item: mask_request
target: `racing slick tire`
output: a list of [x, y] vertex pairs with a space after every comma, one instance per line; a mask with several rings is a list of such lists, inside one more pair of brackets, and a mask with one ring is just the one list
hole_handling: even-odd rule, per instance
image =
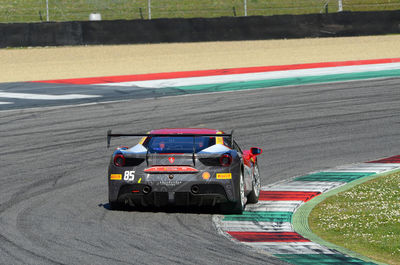
[[251, 191], [249, 195], [248, 196], [248, 203], [257, 203], [259, 199], [260, 191], [261, 187], [261, 183], [260, 178], [258, 164], [256, 164], [254, 168], [254, 173], [253, 186]]
[[246, 202], [247, 199], [245, 195], [244, 184], [244, 179], [243, 174], [241, 171], [240, 180], [238, 194], [237, 194], [240, 199], [236, 202], [231, 203], [233, 202], [223, 204], [221, 205], [221, 209], [222, 213], [231, 214], [242, 214], [244, 210]]

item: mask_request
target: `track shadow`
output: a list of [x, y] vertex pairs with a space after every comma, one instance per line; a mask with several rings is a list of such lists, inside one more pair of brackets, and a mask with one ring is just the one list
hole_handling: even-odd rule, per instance
[[199, 214], [221, 214], [221, 212], [219, 206], [211, 207], [213, 206], [176, 206], [172, 205], [157, 207], [154, 206], [144, 207], [124, 206], [123, 208], [119, 209], [111, 209], [109, 203], [100, 203], [98, 206], [103, 208], [109, 211], [113, 211], [136, 212], [152, 212], [157, 213], [155, 212], [176, 213]]

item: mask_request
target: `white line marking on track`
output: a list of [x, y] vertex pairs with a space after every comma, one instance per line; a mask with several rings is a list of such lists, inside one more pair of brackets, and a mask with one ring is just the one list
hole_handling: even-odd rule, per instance
[[322, 171], [325, 172], [371, 172], [382, 173], [384, 172], [393, 170], [400, 167], [400, 164], [390, 163], [391, 164], [379, 163], [362, 163], [360, 164], [346, 165]]
[[259, 249], [270, 252], [272, 254], [338, 254], [332, 250], [313, 242], [262, 242], [262, 243], [259, 242], [255, 243], [243, 243], [249, 246], [257, 247]]
[[284, 183], [274, 184], [263, 187], [263, 190], [276, 191], [298, 191], [319, 192], [326, 192], [330, 190], [344, 185], [348, 183], [344, 182], [338, 182], [318, 181], [289, 181]]
[[22, 93], [18, 93], [6, 92], [0, 91], [0, 98], [7, 98], [20, 99], [41, 100], [64, 100], [77, 99], [92, 98], [103, 97], [99, 95], [94, 95], [74, 94], [56, 95], [42, 94]]
[[11, 104], [15, 104], [12, 102], [4, 102], [0, 101], [0, 105]]
[[288, 212], [293, 212], [304, 202], [302, 201], [261, 201], [261, 200], [256, 204], [247, 204], [245, 210], [246, 211], [252, 211], [250, 212], [258, 211], [262, 211], [269, 212], [267, 211]]

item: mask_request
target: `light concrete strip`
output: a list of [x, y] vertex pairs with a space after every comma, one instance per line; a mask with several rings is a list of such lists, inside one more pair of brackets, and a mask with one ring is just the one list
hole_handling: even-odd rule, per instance
[[369, 173], [367, 172], [374, 173], [379, 173], [387, 170], [375, 168], [364, 169], [360, 168], [345, 168], [341, 169], [337, 168], [335, 169], [331, 169], [323, 171], [324, 172], [335, 172], [346, 173], [344, 172], [353, 173]]
[[0, 105], [11, 104], [15, 104], [12, 102], [4, 102], [0, 101]]
[[276, 191], [300, 191], [321, 192], [325, 192], [338, 187], [342, 186], [346, 184], [346, 182], [338, 182], [318, 181], [287, 181], [289, 182], [284, 182], [263, 187], [263, 190]]
[[337, 253], [325, 247], [315, 243], [311, 242], [265, 242], [259, 243], [243, 243], [245, 244], [270, 253], [273, 254], [337, 254]]
[[221, 221], [219, 225], [220, 228], [224, 231], [234, 231], [257, 232], [292, 232], [294, 231], [292, 226], [290, 222], [262, 222], [240, 221]]
[[128, 87], [132, 86], [146, 88], [160, 88], [171, 87], [188, 86], [208, 84], [213, 84], [255, 81], [273, 79], [290, 78], [308, 76], [320, 76], [336, 74], [354, 73], [378, 71], [391, 70], [395, 70], [400, 69], [400, 63], [387, 63], [385, 64], [357, 65], [355, 66], [330, 67], [309, 69], [293, 70], [278, 71], [242, 74], [221, 75], [215, 76], [195, 77], [167, 79], [163, 79], [144, 81], [138, 81], [115, 83], [109, 83], [101, 84], [99, 85], [116, 86], [126, 86]]
[[400, 164], [392, 163], [394, 164], [386, 163], [362, 163], [358, 164], [341, 166], [327, 170], [322, 171], [325, 172], [370, 172], [383, 173], [387, 171], [390, 171], [395, 169], [400, 168]]
[[254, 212], [255, 211], [276, 211], [289, 212], [293, 212], [304, 202], [302, 201], [260, 201], [256, 204], [248, 204], [245, 209], [246, 211], [250, 211]]
[[99, 95], [94, 95], [74, 94], [57, 95], [41, 94], [21, 93], [16, 93], [6, 92], [0, 91], [0, 98], [8, 98], [19, 99], [40, 100], [67, 100], [76, 99], [93, 98], [102, 97]]

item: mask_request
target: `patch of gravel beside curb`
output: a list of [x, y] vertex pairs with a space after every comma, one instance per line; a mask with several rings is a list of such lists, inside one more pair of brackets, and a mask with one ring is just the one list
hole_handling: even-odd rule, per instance
[[56, 47], [13, 49], [0, 49], [0, 59], [1, 63], [0, 82], [10, 82], [88, 77], [137, 74], [195, 70], [218, 69], [243, 67], [293, 64], [338, 61], [391, 58], [400, 57], [400, 35], [390, 35], [388, 36], [352, 37], [340, 38], [301, 39], [279, 40], [187, 43], [131, 45], [90, 46]]

